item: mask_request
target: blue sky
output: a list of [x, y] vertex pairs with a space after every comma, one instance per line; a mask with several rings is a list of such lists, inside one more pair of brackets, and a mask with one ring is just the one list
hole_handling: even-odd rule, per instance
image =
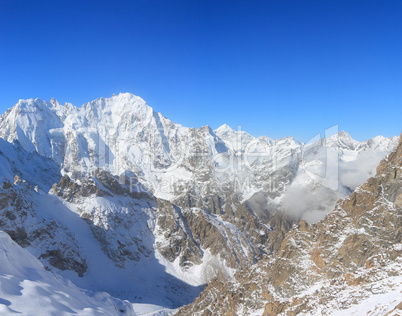
[[141, 96], [156, 110], [173, 120], [186, 126], [200, 127], [207, 124], [214, 128], [226, 123], [235, 128], [240, 124], [242, 128], [255, 136], [265, 135], [275, 138], [291, 136], [304, 141], [336, 124], [360, 141], [381, 134], [385, 136], [399, 135], [402, 125], [402, 1], [362, 1], [310, 1], [306, 0], [288, 1], [209, 1], [177, 0], [103, 1], [40, 1], [0, 0], [0, 113], [4, 111], [22, 98], [58, 99], [61, 103], [70, 102], [78, 106], [99, 97], [107, 97], [119, 92], [129, 92]]

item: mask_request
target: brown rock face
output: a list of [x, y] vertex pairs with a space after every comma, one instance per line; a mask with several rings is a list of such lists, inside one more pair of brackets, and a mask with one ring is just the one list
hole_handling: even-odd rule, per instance
[[[160, 253], [169, 261], [173, 261], [179, 258], [179, 264], [184, 267], [202, 263], [203, 251], [208, 250], [213, 255], [219, 256], [225, 263], [229, 267], [242, 269], [249, 266], [259, 258], [260, 252], [246, 237], [234, 229], [230, 229], [229, 223], [223, 224], [215, 219], [215, 217], [207, 212], [200, 209], [188, 208], [182, 209], [173, 205], [167, 201], [158, 199], [157, 212], [157, 224], [160, 231], [158, 234], [163, 234], [163, 238], [158, 241], [156, 245]], [[248, 254], [243, 253], [246, 247]]]
[[161, 254], [167, 259], [172, 262], [179, 257], [181, 267], [182, 266], [188, 266], [201, 263], [202, 255], [202, 251], [199, 243], [199, 239], [193, 237], [192, 230], [186, 229], [186, 222], [183, 214], [179, 208], [175, 209], [175, 207], [167, 201], [162, 200], [158, 200], [158, 214], [157, 223], [159, 227], [163, 232], [164, 242], [157, 243], [157, 247]]
[[[338, 203], [333, 211], [317, 224], [309, 225], [302, 221], [285, 234], [283, 241], [274, 256], [264, 258], [255, 265], [244, 271], [237, 273], [234, 280], [224, 281], [213, 279], [200, 296], [191, 304], [179, 310], [177, 315], [203, 315], [206, 311], [214, 315], [249, 315], [256, 312], [262, 315], [295, 315], [301, 313], [318, 313], [325, 314], [337, 309], [347, 309], [378, 293], [384, 293], [399, 289], [402, 276], [402, 136], [396, 150], [383, 160], [378, 166], [376, 176], [369, 179], [346, 199]], [[379, 316], [383, 310], [384, 314], [395, 315], [400, 309], [400, 300], [384, 307], [379, 302], [374, 309]]]

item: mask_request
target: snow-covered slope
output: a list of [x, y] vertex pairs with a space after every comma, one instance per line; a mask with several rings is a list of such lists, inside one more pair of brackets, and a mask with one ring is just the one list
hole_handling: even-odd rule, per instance
[[0, 315], [19, 314], [28, 316], [45, 315], [70, 315], [74, 314], [85, 315], [136, 315], [131, 303], [113, 298], [108, 293], [94, 293], [81, 289], [77, 287], [69, 281], [51, 272], [45, 270], [43, 266], [34, 256], [14, 242], [5, 232], [0, 231]]

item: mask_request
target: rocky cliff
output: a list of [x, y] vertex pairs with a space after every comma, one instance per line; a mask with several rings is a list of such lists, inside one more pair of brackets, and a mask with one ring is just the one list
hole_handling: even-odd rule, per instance
[[402, 311], [402, 150], [402, 140], [395, 151], [381, 161], [377, 168], [376, 175], [368, 180], [345, 199], [338, 202], [334, 210], [321, 221], [316, 224], [307, 224], [304, 220], [294, 225], [286, 235], [276, 255], [265, 258], [251, 268], [236, 274], [234, 279], [226, 282], [214, 278], [194, 303], [181, 309], [176, 315], [294, 315], [298, 314], [321, 315], [334, 314], [347, 315], [400, 315]]

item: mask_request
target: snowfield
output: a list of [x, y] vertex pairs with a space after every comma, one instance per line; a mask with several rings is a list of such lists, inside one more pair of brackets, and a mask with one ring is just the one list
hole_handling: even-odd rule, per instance
[[134, 308], [130, 302], [116, 299], [105, 293], [95, 293], [78, 288], [73, 283], [50, 271], [46, 271], [40, 261], [18, 245], [4, 232], [0, 230], [0, 315], [22, 314], [27, 316], [48, 315], [66, 315], [71, 314], [88, 315], [136, 315]]
[[21, 314], [25, 316], [70, 315], [76, 314], [84, 316], [91, 316], [104, 315], [108, 316], [121, 315], [134, 316], [149, 315], [162, 316], [170, 314], [174, 311], [157, 305], [133, 303], [115, 298], [104, 292], [95, 292], [79, 288], [70, 281], [55, 273], [46, 270], [40, 261], [13, 241], [6, 232], [0, 231], [0, 315], [8, 315]]

